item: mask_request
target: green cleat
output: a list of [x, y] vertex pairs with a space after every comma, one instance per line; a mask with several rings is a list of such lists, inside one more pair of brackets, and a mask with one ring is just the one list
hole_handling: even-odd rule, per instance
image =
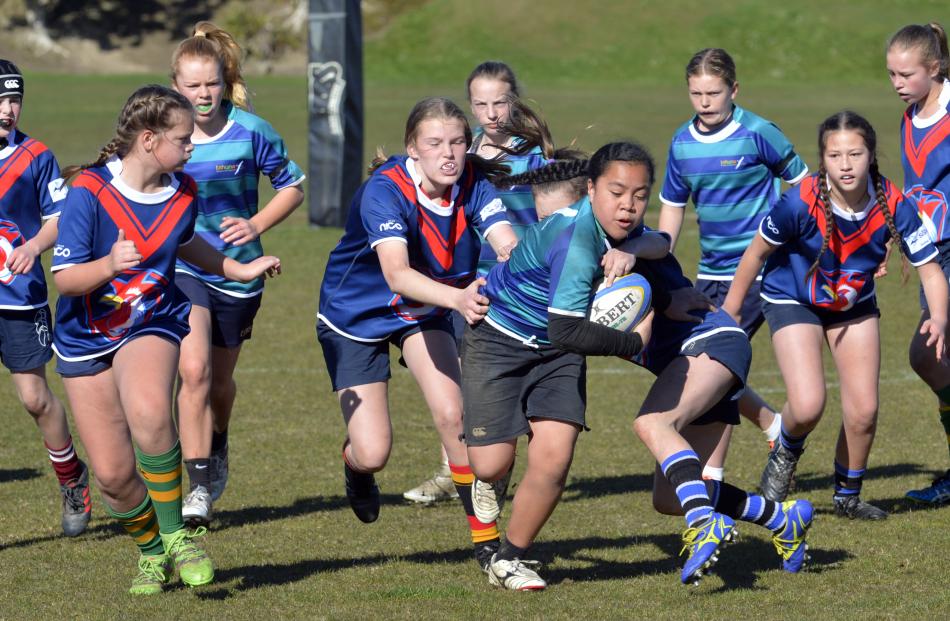
[[165, 585], [169, 582], [172, 571], [172, 565], [170, 557], [164, 553], [159, 555], [141, 555], [138, 562], [139, 573], [133, 580], [129, 593], [133, 595], [151, 595], [160, 593]]
[[181, 529], [173, 533], [161, 535], [166, 552], [174, 561], [182, 582], [190, 586], [198, 586], [210, 583], [214, 577], [214, 570], [211, 560], [203, 550], [193, 543], [191, 539], [204, 535], [207, 531], [205, 527], [200, 527], [193, 532], [189, 532], [185, 529]]

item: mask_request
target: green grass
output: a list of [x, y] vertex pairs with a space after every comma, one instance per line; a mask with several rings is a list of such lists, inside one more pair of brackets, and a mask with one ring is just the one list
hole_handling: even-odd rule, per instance
[[[340, 235], [339, 229], [309, 229], [303, 211], [264, 237], [267, 248], [283, 258], [285, 275], [269, 284], [253, 339], [246, 347], [236, 374], [240, 389], [232, 433], [232, 480], [217, 508], [217, 526], [204, 540], [217, 566], [217, 582], [201, 589], [175, 588], [160, 597], [136, 601], [125, 594], [135, 568], [135, 546], [108, 520], [97, 495], [90, 532], [77, 540], [61, 538], [55, 481], [34, 425], [18, 406], [9, 381], [0, 381], [0, 557], [0, 618], [243, 619], [278, 618], [650, 618], [705, 619], [750, 617], [864, 619], [947, 616], [950, 611], [942, 571], [948, 545], [947, 512], [920, 509], [902, 500], [905, 490], [922, 485], [948, 462], [932, 396], [908, 369], [905, 350], [918, 315], [916, 279], [902, 287], [894, 275], [881, 283], [883, 354], [880, 424], [864, 496], [893, 513], [881, 524], [854, 523], [829, 516], [832, 451], [840, 419], [835, 372], [827, 371], [831, 387], [825, 419], [813, 436], [800, 468], [800, 493], [815, 502], [820, 513], [811, 538], [813, 567], [802, 576], [786, 576], [762, 529], [745, 525], [741, 542], [724, 552], [716, 574], [694, 590], [678, 586], [680, 519], [656, 515], [650, 506], [651, 458], [630, 432], [631, 419], [651, 382], [648, 373], [611, 358], [590, 360], [588, 418], [593, 431], [581, 437], [565, 496], [534, 549], [552, 586], [544, 595], [522, 595], [491, 590], [471, 559], [465, 523], [455, 503], [423, 508], [402, 503], [400, 493], [431, 473], [437, 462], [437, 441], [416, 386], [403, 368], [395, 368], [390, 390], [395, 444], [389, 467], [379, 476], [385, 504], [380, 522], [367, 526], [356, 521], [343, 498], [339, 449], [344, 430], [313, 330], [317, 293], [327, 254]], [[562, 144], [573, 138], [589, 149], [613, 137], [634, 136], [646, 143], [662, 163], [671, 131], [690, 114], [684, 90], [676, 83], [658, 87], [597, 83], [570, 91], [534, 83], [528, 93], [537, 100]], [[162, 77], [76, 77], [31, 75], [23, 127], [50, 145], [64, 163], [90, 160], [109, 137], [117, 110], [135, 85]], [[815, 165], [814, 127], [829, 113], [848, 105], [866, 112], [881, 133], [885, 172], [900, 180], [896, 134], [901, 105], [883, 79], [856, 87], [746, 84], [739, 102], [781, 124], [810, 165]], [[305, 161], [306, 127], [303, 80], [254, 78], [258, 109], [286, 138], [296, 159]], [[371, 83], [368, 87], [368, 145], [383, 144], [398, 152], [406, 112], [418, 96], [445, 90]], [[764, 464], [765, 448], [760, 434], [746, 423], [736, 433], [727, 467], [728, 479], [752, 488]], [[766, 334], [755, 338], [751, 383], [777, 405], [785, 396]], [[697, 233], [689, 217], [680, 252], [688, 273], [694, 272]], [[60, 381], [53, 377], [54, 391], [63, 396]]]

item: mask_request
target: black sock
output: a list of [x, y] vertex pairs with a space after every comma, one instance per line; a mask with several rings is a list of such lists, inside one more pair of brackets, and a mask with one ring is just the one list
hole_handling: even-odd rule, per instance
[[190, 483], [190, 489], [193, 490], [198, 486], [203, 486], [206, 490], [210, 489], [210, 458], [200, 458], [198, 459], [188, 459], [184, 460]]
[[519, 559], [523, 559], [528, 548], [518, 547], [510, 542], [507, 537], [503, 537], [496, 556], [496, 560], [506, 560], [510, 561], [516, 558]]
[[219, 452], [227, 448], [228, 442], [228, 430], [226, 429], [222, 432], [212, 431], [211, 453]]

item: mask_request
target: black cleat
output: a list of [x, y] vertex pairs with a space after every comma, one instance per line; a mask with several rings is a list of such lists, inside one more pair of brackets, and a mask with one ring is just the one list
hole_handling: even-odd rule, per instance
[[489, 573], [489, 565], [494, 554], [498, 551], [500, 544], [499, 540], [492, 540], [490, 541], [475, 544], [475, 558], [481, 570], [487, 574]]
[[847, 517], [851, 519], [872, 520], [881, 520], [886, 519], [888, 515], [884, 510], [863, 501], [856, 495], [848, 496], [837, 496], [833, 499], [835, 514], [842, 517]]
[[373, 474], [355, 472], [344, 460], [345, 484], [345, 491], [351, 507], [356, 516], [364, 523], [372, 523], [378, 519], [380, 508], [380, 493]]
[[780, 442], [776, 442], [775, 447], [770, 451], [767, 463], [760, 480], [760, 491], [765, 498], [774, 502], [785, 502], [794, 479], [794, 475], [800, 456], [783, 446]]

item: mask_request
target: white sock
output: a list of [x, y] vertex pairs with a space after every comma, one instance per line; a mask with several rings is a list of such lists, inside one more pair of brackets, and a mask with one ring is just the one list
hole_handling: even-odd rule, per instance
[[720, 482], [724, 480], [724, 468], [718, 468], [707, 465], [703, 467], [702, 476], [703, 480], [715, 480]]
[[765, 430], [763, 432], [768, 440], [773, 442], [777, 440], [779, 437], [781, 430], [782, 416], [778, 413], [776, 413], [770, 426]]

